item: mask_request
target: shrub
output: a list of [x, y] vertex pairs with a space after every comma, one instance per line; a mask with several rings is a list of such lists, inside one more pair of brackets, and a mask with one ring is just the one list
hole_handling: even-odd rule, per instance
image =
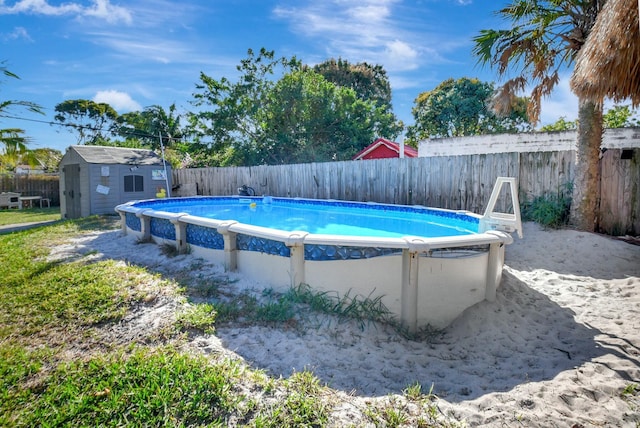
[[556, 228], [560, 228], [568, 223], [570, 215], [572, 183], [567, 183], [560, 187], [556, 193], [550, 193], [539, 196], [531, 200], [525, 199], [521, 206], [522, 218], [527, 221], [534, 221], [545, 227]]

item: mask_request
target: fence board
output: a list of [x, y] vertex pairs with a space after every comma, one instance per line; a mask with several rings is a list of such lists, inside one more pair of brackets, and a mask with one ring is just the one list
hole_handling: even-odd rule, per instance
[[610, 149], [603, 153], [601, 160], [601, 182], [600, 221], [601, 228], [608, 233], [615, 235], [637, 235], [640, 231], [640, 149], [624, 150], [628, 153], [633, 152], [629, 159], [622, 159], [623, 150], [617, 149]]

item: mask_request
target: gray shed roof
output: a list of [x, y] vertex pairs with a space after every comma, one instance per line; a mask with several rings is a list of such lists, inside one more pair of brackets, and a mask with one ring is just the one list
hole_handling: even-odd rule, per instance
[[114, 147], [100, 146], [75, 145], [70, 147], [75, 150], [86, 162], [94, 164], [125, 164], [148, 165], [163, 165], [162, 158], [150, 150], [144, 149], [137, 149]]

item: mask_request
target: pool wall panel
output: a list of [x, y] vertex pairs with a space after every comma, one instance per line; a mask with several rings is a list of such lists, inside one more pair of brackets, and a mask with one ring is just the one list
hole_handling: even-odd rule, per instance
[[307, 282], [314, 290], [325, 291], [336, 291], [341, 297], [348, 293], [352, 298], [357, 295], [359, 299], [369, 298], [373, 299], [382, 296], [382, 304], [399, 318], [401, 308], [401, 287], [398, 280], [402, 275], [402, 258], [399, 254], [359, 260], [331, 261], [305, 261], [305, 278]]
[[272, 289], [281, 292], [286, 292], [291, 286], [290, 258], [252, 251], [239, 251], [237, 257], [238, 271], [252, 280], [257, 281], [263, 284], [269, 284]]
[[208, 248], [190, 245], [190, 250], [192, 255], [196, 257], [204, 259], [220, 265], [225, 265], [225, 254], [223, 250], [213, 250]]
[[429, 325], [436, 328], [445, 328], [466, 309], [484, 300], [486, 284], [485, 280], [488, 263], [488, 253], [481, 253], [477, 255], [458, 258], [419, 257], [418, 280], [419, 284], [418, 297], [417, 324], [421, 326]]

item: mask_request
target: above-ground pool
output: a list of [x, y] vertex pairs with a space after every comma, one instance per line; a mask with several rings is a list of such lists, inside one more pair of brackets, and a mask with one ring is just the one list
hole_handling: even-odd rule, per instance
[[[485, 299], [494, 300], [501, 277], [505, 244], [512, 243], [511, 232], [522, 233], [515, 181], [511, 178], [499, 178], [484, 216], [467, 212], [384, 204], [274, 197], [194, 197], [134, 201], [115, 207], [122, 219], [123, 232], [135, 234], [143, 239], [174, 243], [179, 251], [190, 249], [193, 254], [224, 264], [226, 270], [237, 271], [278, 289], [307, 284], [315, 290], [379, 299], [411, 333], [427, 326], [438, 328], [446, 326], [467, 308]], [[503, 184], [509, 184], [514, 214], [494, 213], [493, 209]]]

